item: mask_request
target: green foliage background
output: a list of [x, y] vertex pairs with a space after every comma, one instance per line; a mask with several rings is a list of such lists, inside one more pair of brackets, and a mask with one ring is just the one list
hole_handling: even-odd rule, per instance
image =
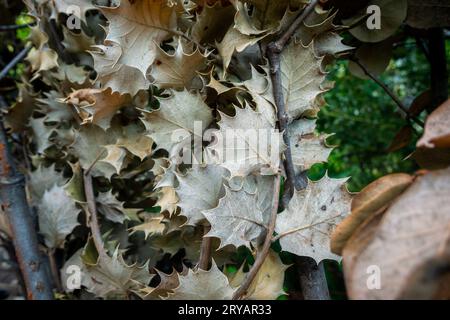
[[[338, 61], [330, 72], [329, 78], [336, 82], [336, 87], [325, 95], [329, 105], [319, 113], [318, 129], [322, 132], [336, 133], [328, 140], [331, 145], [339, 146], [333, 151], [328, 164], [315, 166], [310, 173], [311, 178], [320, 177], [327, 168], [330, 175], [339, 177], [352, 176], [348, 187], [352, 191], [358, 191], [372, 181], [384, 175], [395, 172], [412, 172], [417, 169], [416, 165], [413, 160], [407, 158], [412, 151], [419, 135], [417, 131], [410, 146], [396, 152], [388, 153], [387, 149], [396, 134], [407, 122], [403, 117], [401, 112], [389, 96], [375, 83], [371, 80], [362, 80], [350, 74], [347, 61]], [[397, 49], [388, 69], [381, 78], [400, 98], [408, 106], [417, 96], [429, 87], [429, 64], [422, 52], [416, 48], [415, 42], [407, 42]]]

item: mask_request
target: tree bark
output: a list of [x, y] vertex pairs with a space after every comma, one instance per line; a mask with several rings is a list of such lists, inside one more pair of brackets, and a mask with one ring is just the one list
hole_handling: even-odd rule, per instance
[[[13, 242], [16, 256], [25, 284], [27, 292], [27, 299], [34, 300], [49, 300], [53, 299], [52, 286], [44, 260], [39, 248], [36, 230], [32, 220], [32, 214], [26, 198], [24, 176], [16, 169], [8, 143], [6, 132], [3, 123], [3, 118], [0, 122], [0, 195], [3, 209], [9, 221], [13, 236]], [[0, 105], [4, 106], [4, 101], [1, 97]]]
[[326, 279], [325, 274], [323, 262], [322, 262], [317, 265], [313, 258], [305, 257], [297, 257], [296, 260], [297, 269], [299, 273], [299, 278], [302, 291], [305, 300], [330, 300], [330, 297]]

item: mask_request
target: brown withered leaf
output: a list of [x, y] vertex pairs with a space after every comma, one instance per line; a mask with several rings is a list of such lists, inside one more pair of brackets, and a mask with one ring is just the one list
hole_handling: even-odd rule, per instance
[[5, 116], [5, 121], [6, 127], [14, 132], [19, 132], [25, 130], [30, 117], [35, 109], [35, 104], [37, 96], [35, 93], [33, 93], [30, 85], [26, 83], [22, 83], [18, 85], [19, 94], [15, 102], [7, 112]]
[[255, 44], [259, 41], [264, 38], [264, 35], [256, 36], [250, 36], [243, 34], [236, 29], [232, 25], [228, 30], [223, 39], [217, 46], [220, 54], [223, 60], [223, 69], [227, 70], [230, 64], [232, 58], [235, 53], [241, 53], [247, 48]]
[[[266, 104], [260, 104], [255, 112], [250, 106], [245, 106], [243, 109], [235, 107], [236, 114], [232, 117], [224, 113], [220, 112], [219, 130], [214, 131], [213, 135], [216, 139], [207, 149], [207, 154], [213, 162], [229, 170], [232, 177], [237, 176], [246, 176], [254, 172], [260, 172], [264, 175], [271, 175], [278, 172], [280, 157], [284, 145], [282, 141], [282, 134], [275, 129], [275, 124], [274, 117], [267, 114], [276, 112], [271, 106]], [[268, 110], [261, 108], [268, 107]]]
[[424, 135], [418, 142], [417, 145], [419, 147], [434, 148], [450, 148], [450, 100], [448, 100], [440, 106], [427, 118]]
[[130, 235], [137, 232], [144, 232], [145, 239], [146, 239], [150, 236], [156, 234], [163, 234], [166, 229], [166, 225], [163, 223], [164, 217], [163, 215], [158, 215], [156, 216], [146, 217], [144, 222], [135, 226], [129, 229], [131, 231]]
[[[344, 272], [349, 296], [353, 299], [399, 299], [411, 276], [424, 262], [448, 252], [448, 241], [450, 234], [450, 199], [448, 195], [450, 191], [450, 169], [431, 172], [418, 178], [390, 207], [384, 215], [375, 233], [364, 248], [351, 258], [351, 263], [347, 264], [347, 247], [353, 243], [352, 238], [344, 251]], [[367, 284], [370, 276], [379, 276], [380, 286], [378, 290], [371, 290]], [[381, 272], [368, 276], [368, 270], [377, 270]]]
[[331, 237], [331, 251], [340, 255], [347, 241], [352, 235], [356, 228], [373, 215], [374, 215], [381, 209], [385, 208], [412, 184], [414, 180], [413, 176], [406, 174], [398, 173], [400, 174], [392, 174], [381, 178], [373, 182], [367, 186], [353, 198], [352, 203], [351, 214], [342, 221], [335, 229]]
[[387, 149], [387, 152], [394, 152], [403, 149], [403, 148], [408, 146], [411, 142], [413, 137], [414, 129], [411, 125], [408, 124], [400, 129], [396, 135]]
[[[392, 57], [393, 45], [393, 39], [388, 39], [378, 43], [366, 43], [361, 45], [356, 51], [355, 56], [372, 74], [377, 76], [382, 74], [388, 67]], [[370, 79], [363, 70], [356, 62], [350, 61], [349, 64], [349, 71], [355, 76], [362, 79]]]
[[420, 115], [421, 113], [432, 105], [432, 98], [431, 89], [427, 89], [426, 91], [422, 92], [419, 96], [415, 98], [409, 109], [409, 111], [412, 117], [416, 117]]
[[106, 130], [110, 126], [111, 120], [118, 110], [132, 101], [129, 95], [122, 95], [116, 92], [113, 93], [110, 88], [104, 90], [100, 89], [88, 88], [85, 89], [80, 89], [73, 92], [63, 101], [76, 107], [77, 107], [78, 113], [83, 121], [83, 124], [90, 123], [96, 124]]
[[30, 40], [31, 40], [34, 46], [29, 52], [26, 59], [31, 65], [33, 71], [35, 71], [34, 79], [38, 77], [40, 72], [52, 69], [58, 66], [58, 54], [54, 50], [49, 47], [48, 42], [49, 39], [47, 34], [43, 30], [42, 23], [38, 23], [37, 25], [31, 28]]
[[417, 162], [421, 168], [431, 170], [435, 170], [444, 169], [450, 166], [450, 148], [431, 148], [419, 147], [410, 157]]
[[300, 119], [291, 123], [288, 128], [290, 139], [291, 149], [293, 162], [299, 172], [310, 169], [313, 164], [326, 162], [333, 148], [327, 145], [326, 140], [330, 135], [315, 133], [316, 124], [316, 120]]
[[438, 257], [433, 258], [425, 262], [412, 273], [399, 299], [414, 300], [446, 300], [450, 299], [450, 251]]
[[206, 237], [215, 237], [220, 239], [220, 249], [228, 245], [232, 245], [237, 248], [244, 245], [251, 249], [250, 243], [256, 241], [265, 229], [264, 218], [264, 210], [258, 198], [258, 193], [249, 193], [244, 190], [234, 191], [227, 187], [225, 189], [225, 196], [221, 198], [216, 208], [201, 211], [211, 225], [211, 230], [207, 233]]

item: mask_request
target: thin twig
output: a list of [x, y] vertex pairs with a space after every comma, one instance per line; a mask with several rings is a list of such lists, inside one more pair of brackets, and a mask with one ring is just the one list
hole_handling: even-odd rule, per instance
[[[270, 64], [270, 71], [273, 88], [273, 92], [277, 110], [277, 115], [279, 124], [279, 128], [283, 133], [283, 139], [286, 146], [284, 153], [284, 166], [286, 174], [286, 178], [285, 189], [282, 198], [284, 207], [286, 207], [295, 191], [303, 189], [307, 186], [307, 179], [305, 173], [303, 172], [296, 176], [291, 152], [290, 139], [288, 130], [289, 120], [284, 100], [282, 86], [280, 56], [283, 50], [297, 29], [313, 11], [315, 7], [319, 2], [312, 0], [306, 7], [284, 34], [276, 41], [269, 44], [267, 48], [266, 55]], [[267, 256], [270, 245], [266, 243], [263, 249], [268, 250], [257, 256], [257, 260], [260, 265], [258, 264], [255, 272], [253, 266], [249, 273], [254, 277], [264, 261], [265, 257], [263, 253]], [[323, 275], [323, 269], [300, 270], [304, 274], [322, 272], [322, 274], [317, 274], [317, 279], [321, 276], [322, 282], [318, 290], [327, 289], [327, 285]], [[270, 236], [266, 236], [266, 241], [272, 242], [273, 233], [273, 229], [269, 229]], [[276, 216], [276, 211], [274, 216], [271, 221], [271, 226], [275, 224]], [[243, 284], [249, 286], [251, 282]], [[239, 292], [240, 296], [244, 293]]]
[[[17, 169], [10, 149], [6, 133], [3, 123], [3, 118], [0, 122], [0, 193], [4, 211], [11, 227], [12, 237], [16, 257], [24, 280], [27, 293], [27, 298], [33, 300], [51, 300], [53, 296], [51, 283], [44, 262], [43, 257], [39, 250], [39, 246], [35, 227], [32, 221], [32, 215], [27, 200], [25, 189], [24, 177]], [[2, 97], [0, 97], [0, 106], [3, 108], [6, 104]]]
[[85, 171], [85, 175], [91, 174], [90, 173], [93, 168], [104, 154], [107, 150], [105, 149], [103, 149], [97, 156], [94, 160]]
[[279, 129], [283, 134], [283, 140], [286, 147], [284, 153], [284, 166], [286, 174], [286, 178], [283, 199], [283, 205], [286, 205], [296, 189], [302, 188], [299, 182], [296, 178], [292, 155], [288, 130], [289, 118], [284, 101], [281, 76], [280, 61], [280, 57], [281, 53], [297, 29], [313, 11], [319, 0], [312, 0], [286, 31], [281, 35], [279, 39], [269, 44], [267, 48], [266, 54], [270, 64], [270, 73], [273, 86], [273, 93], [277, 109], [277, 114], [279, 125]]
[[256, 276], [261, 267], [265, 260], [269, 252], [272, 243], [272, 239], [275, 228], [276, 221], [279, 204], [280, 180], [281, 182], [280, 173], [275, 177], [274, 184], [274, 191], [272, 203], [272, 210], [270, 218], [269, 226], [262, 248], [259, 252], [254, 263], [251, 268], [243, 282], [233, 296], [233, 300], [238, 300], [246, 294], [249, 287]]
[[14, 67], [26, 56], [28, 52], [31, 48], [31, 45], [27, 45], [1, 70], [0, 75], [0, 80], [1, 80], [7, 75], [10, 70]]
[[287, 178], [285, 182], [285, 186], [283, 200], [283, 205], [285, 205], [287, 200], [291, 197], [295, 188], [295, 171], [292, 156], [288, 127], [289, 118], [285, 108], [281, 81], [280, 60], [280, 55], [274, 52], [269, 44], [267, 53], [271, 67], [270, 75], [273, 86], [273, 92], [275, 101], [277, 108], [277, 115], [279, 123], [279, 129], [283, 134], [283, 140], [286, 147], [284, 151], [284, 166]]
[[302, 12], [294, 21], [290, 26], [272, 45], [272, 50], [276, 50], [277, 53], [281, 53], [281, 52], [290, 40], [293, 35], [308, 16], [313, 12], [315, 7], [321, 0], [312, 0], [305, 8]]
[[62, 285], [59, 273], [59, 269], [56, 262], [55, 255], [55, 249], [50, 249], [49, 251], [48, 249], [48, 254], [50, 267], [54, 283], [58, 292], [62, 292], [64, 291]]
[[89, 224], [91, 231], [94, 244], [99, 255], [98, 257], [107, 256], [106, 250], [105, 250], [98, 220], [96, 201], [93, 188], [93, 184], [92, 177], [90, 173], [84, 173], [84, 187], [85, 195], [89, 213]]
[[390, 88], [374, 75], [370, 72], [366, 66], [360, 62], [360, 60], [354, 57], [350, 59], [357, 64], [370, 79], [371, 79], [386, 92], [401, 110], [406, 114], [407, 118], [412, 120], [416, 123], [422, 127], [424, 127], [424, 123], [420, 120], [413, 117], [412, 118], [408, 109], [392, 91]]
[[363, 24], [367, 19], [370, 15], [371, 14], [365, 14], [367, 15], [363, 16], [352, 23], [351, 25], [347, 26], [342, 26], [338, 27], [333, 30], [335, 32], [342, 32], [351, 30]]
[[0, 32], [10, 31], [14, 31], [19, 29], [28, 28], [26, 27], [31, 27], [36, 24], [34, 23], [29, 23], [31, 24], [12, 25], [0, 25]]
[[[202, 270], [208, 270], [211, 260], [211, 254], [212, 238], [203, 236], [202, 243], [201, 242], [200, 256], [198, 264], [198, 268]], [[208, 233], [208, 228], [204, 225], [204, 234]]]

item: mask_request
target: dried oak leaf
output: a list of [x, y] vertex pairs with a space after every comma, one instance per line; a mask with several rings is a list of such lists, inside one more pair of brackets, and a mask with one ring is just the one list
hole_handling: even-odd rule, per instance
[[211, 230], [204, 236], [211, 237], [215, 237], [220, 239], [220, 245], [219, 249], [231, 244], [236, 247], [245, 246], [251, 248], [250, 243], [258, 239], [266, 228], [264, 223], [265, 219], [263, 210], [258, 202], [258, 193], [247, 193], [244, 189], [237, 191], [233, 191], [229, 188], [225, 186], [225, 196], [219, 200], [218, 206], [213, 209], [201, 211], [211, 225]]
[[[283, 288], [286, 270], [289, 266], [283, 264], [278, 254], [273, 251], [270, 251], [254, 279], [247, 290], [244, 299], [255, 300], [276, 300], [280, 295], [284, 294]], [[246, 274], [243, 270], [244, 264], [235, 274], [233, 274], [229, 277], [231, 287], [239, 287], [245, 278]]]
[[48, 92], [44, 92], [44, 98], [36, 99], [37, 103], [38, 110], [46, 115], [44, 120], [47, 122], [55, 122], [68, 121], [73, 119], [74, 115], [72, 107], [60, 101], [64, 100], [64, 96], [60, 92], [53, 90]]
[[5, 126], [13, 132], [20, 132], [26, 129], [27, 124], [32, 114], [35, 109], [37, 95], [33, 93], [32, 89], [30, 85], [26, 83], [18, 83], [18, 90], [19, 92], [15, 102], [7, 112], [4, 116], [5, 120]]
[[199, 269], [194, 271], [190, 268], [186, 276], [179, 276], [179, 286], [174, 289], [174, 293], [169, 293], [167, 299], [172, 300], [231, 300], [235, 290], [231, 287], [227, 278], [218, 268], [215, 262], [213, 261], [211, 269], [207, 271]]
[[212, 165], [205, 166], [195, 165], [190, 169], [186, 175], [177, 174], [177, 180], [179, 181], [179, 185], [175, 190], [179, 200], [177, 205], [181, 208], [180, 214], [187, 218], [186, 225], [195, 225], [204, 219], [202, 212], [216, 207], [220, 198], [224, 193], [223, 180], [226, 173], [226, 170], [218, 166]]
[[83, 121], [82, 124], [92, 123], [99, 126], [105, 130], [109, 128], [111, 121], [113, 117], [119, 109], [131, 102], [131, 99], [129, 95], [122, 95], [118, 93], [113, 93], [111, 89], [101, 89], [88, 88], [76, 90], [72, 93], [63, 101], [76, 107], [77, 107], [78, 113]]
[[119, 61], [123, 53], [122, 48], [117, 44], [111, 42], [104, 45], [98, 45], [93, 47], [96, 51], [89, 51], [94, 60], [94, 68], [97, 73], [97, 77], [96, 81], [100, 83], [102, 88], [110, 88], [113, 92], [117, 92], [121, 94], [129, 94], [134, 97], [140, 90], [146, 90], [150, 87], [150, 82], [140, 70], [134, 67], [125, 64]]
[[129, 230], [131, 231], [130, 235], [137, 232], [144, 232], [145, 239], [146, 239], [150, 236], [155, 235], [160, 235], [164, 233], [166, 229], [166, 224], [164, 223], [164, 219], [165, 219], [163, 215], [160, 214], [155, 216], [146, 217], [144, 222], [140, 224], [134, 226]]
[[[71, 272], [67, 272], [71, 266], [78, 266], [81, 271], [81, 285], [96, 296], [106, 299], [125, 299], [132, 292], [139, 292], [139, 290], [148, 285], [153, 276], [148, 272], [148, 265], [138, 266], [136, 264], [128, 265], [124, 260], [118, 249], [115, 250], [112, 257], [104, 255], [94, 258], [88, 255], [92, 254], [86, 251], [90, 250], [87, 246], [85, 249], [81, 249], [74, 254], [66, 263], [61, 271], [62, 282], [66, 286], [71, 282], [66, 279], [70, 276]], [[72, 292], [74, 289], [65, 288], [65, 292]]]
[[119, 223], [123, 223], [126, 217], [124, 213], [125, 210], [123, 206], [124, 202], [119, 201], [113, 194], [110, 190], [107, 192], [100, 192], [96, 198], [97, 206], [98, 211], [107, 219], [113, 222]]
[[313, 164], [326, 162], [333, 149], [327, 145], [326, 140], [330, 135], [323, 134], [319, 135], [315, 133], [316, 124], [316, 120], [301, 119], [293, 122], [288, 126], [291, 148], [293, 162], [296, 168], [299, 172], [310, 169]]
[[247, 106], [242, 109], [237, 107], [235, 109], [235, 117], [230, 117], [224, 113], [220, 112], [221, 119], [218, 124], [221, 130], [216, 130], [212, 134], [217, 140], [206, 149], [206, 152], [211, 161], [229, 170], [232, 177], [237, 176], [245, 176], [255, 172], [260, 172], [265, 175], [271, 175], [277, 173], [279, 167], [280, 155], [283, 150], [282, 134], [275, 129], [275, 124], [273, 116], [268, 116], [268, 112], [274, 112], [273, 108], [269, 106], [271, 111], [264, 111], [258, 108], [255, 112], [251, 107]]
[[296, 192], [285, 210], [278, 215], [275, 230], [278, 234], [282, 250], [290, 252], [300, 256], [304, 256], [311, 257], [318, 263], [325, 259], [340, 260], [339, 256], [332, 253], [330, 249], [330, 238], [332, 233], [335, 228], [350, 212], [351, 196], [348, 192], [345, 185], [346, 179], [330, 179], [327, 175], [319, 181], [315, 182], [310, 181], [306, 189]]
[[37, 205], [43, 196], [46, 191], [51, 189], [55, 185], [59, 186], [63, 186], [67, 181], [62, 175], [55, 170], [55, 166], [53, 163], [50, 167], [46, 167], [40, 164], [37, 169], [29, 173], [28, 185], [33, 204]]
[[312, 44], [307, 47], [303, 46], [300, 42], [292, 41], [281, 54], [281, 59], [280, 66], [284, 100], [287, 111], [290, 117], [295, 119], [301, 116], [316, 116], [319, 110], [315, 103], [316, 97], [325, 91], [322, 85], [327, 74], [322, 70], [322, 62], [323, 58], [319, 58], [315, 56], [314, 48]]
[[203, 55], [197, 47], [193, 53], [188, 53], [181, 40], [179, 40], [178, 45], [173, 55], [167, 53], [159, 47], [157, 49], [157, 54], [155, 62], [150, 70], [149, 75], [153, 80], [153, 83], [161, 88], [185, 89], [192, 89], [194, 79], [198, 76], [198, 72], [205, 69], [207, 60], [207, 55]]
[[114, 146], [117, 140], [116, 136], [105, 131], [101, 128], [95, 125], [85, 125], [76, 131], [74, 142], [69, 148], [69, 152], [78, 158], [81, 166], [84, 170], [90, 169], [93, 176], [104, 176], [110, 179], [113, 174], [119, 173], [117, 169], [122, 167], [123, 161], [126, 153], [120, 148], [107, 149], [107, 146]]
[[42, 29], [41, 23], [36, 24], [38, 25], [31, 27], [30, 41], [31, 40], [34, 46], [29, 52], [26, 59], [31, 65], [32, 69], [35, 73], [33, 80], [38, 77], [40, 72], [52, 69], [58, 66], [58, 54], [54, 50], [49, 47], [48, 42], [49, 39], [47, 35]]
[[171, 217], [176, 211], [179, 200], [177, 196], [175, 188], [171, 186], [164, 186], [160, 188], [156, 191], [156, 192], [158, 199], [155, 205], [155, 206], [159, 206], [161, 208], [161, 212], [163, 212], [167, 211]]
[[[381, 42], [375, 44], [371, 43], [362, 44], [356, 51], [355, 55], [358, 60], [367, 68], [369, 72], [376, 76], [381, 75], [388, 67], [392, 57], [393, 49], [393, 39], [388, 39]], [[355, 76], [362, 79], [370, 79], [365, 72], [356, 62], [350, 61], [349, 64], [349, 71]]]
[[250, 36], [243, 34], [238, 30], [231, 26], [228, 30], [221, 42], [217, 44], [217, 48], [223, 60], [223, 69], [227, 70], [230, 64], [232, 57], [235, 52], [241, 53], [250, 46], [254, 45], [258, 42], [265, 37], [265, 35], [255, 36]]
[[[53, 14], [56, 15], [60, 13], [68, 15], [75, 15], [77, 18], [86, 23], [86, 12], [92, 10], [98, 10], [97, 6], [94, 6], [92, 0], [59, 0], [54, 2], [54, 10]], [[74, 10], [75, 7], [78, 10]]]
[[203, 131], [209, 126], [213, 119], [211, 110], [202, 99], [200, 95], [184, 91], [174, 91], [170, 97], [160, 99], [160, 109], [150, 112], [144, 112], [144, 117], [143, 122], [147, 129], [147, 135], [157, 144], [156, 149], [165, 149], [171, 154], [176, 153], [173, 148], [190, 142], [191, 136], [198, 139], [202, 140]]
[[145, 77], [149, 68], [153, 63], [157, 54], [157, 46], [163, 41], [168, 39], [174, 34], [177, 24], [176, 6], [171, 6], [167, 0], [141, 0], [139, 1], [121, 1], [119, 7], [100, 7], [101, 11], [109, 21], [105, 43], [113, 42], [117, 44], [121, 47], [122, 53], [116, 62], [138, 69]]
[[77, 218], [80, 211], [76, 206], [74, 201], [67, 195], [64, 188], [55, 184], [51, 188], [45, 191], [38, 207], [39, 232], [44, 236], [45, 243], [48, 248], [61, 248], [64, 244], [66, 236], [70, 234], [77, 225], [79, 225]]
[[[235, 11], [232, 5], [223, 5], [219, 0], [213, 4], [206, 4], [202, 9], [201, 13], [197, 15], [191, 30], [191, 37], [199, 43], [213, 43], [221, 40], [232, 23]], [[220, 19], [216, 18], [220, 16]]]

